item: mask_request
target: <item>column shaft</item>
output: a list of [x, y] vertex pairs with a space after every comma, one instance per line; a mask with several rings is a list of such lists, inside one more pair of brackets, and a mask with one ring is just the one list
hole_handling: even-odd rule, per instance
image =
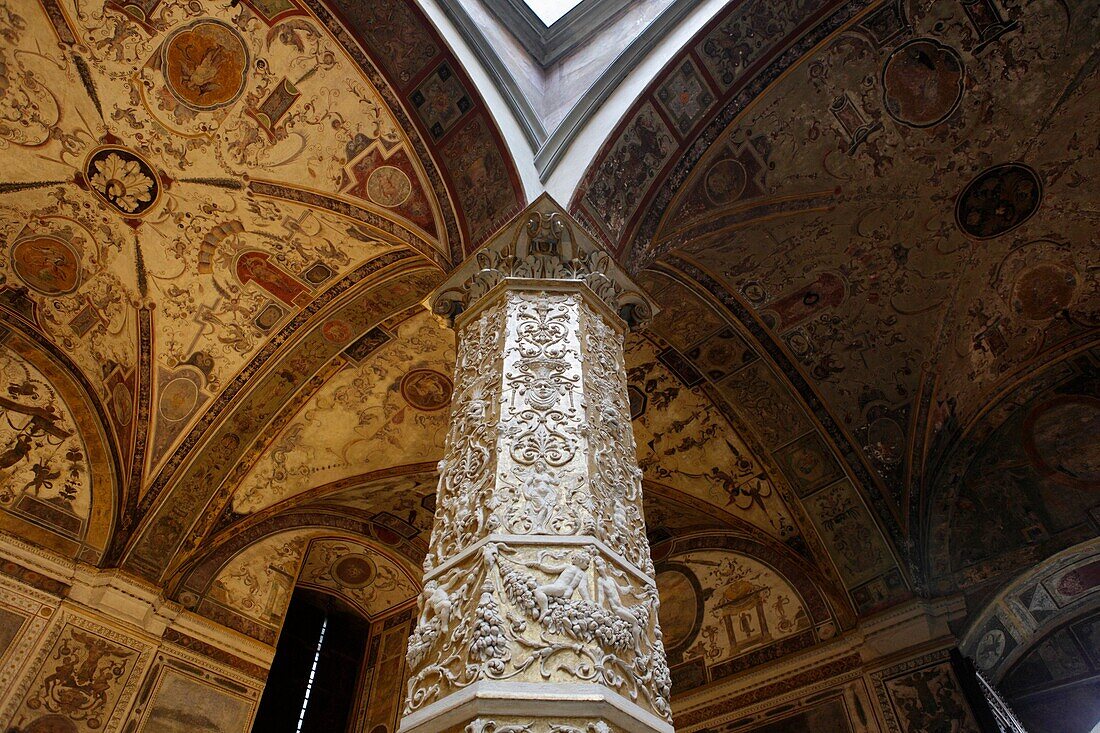
[[657, 620], [658, 601], [641, 506], [641, 479], [630, 420], [623, 352], [626, 324], [583, 282], [576, 279], [503, 278], [458, 319], [458, 348], [452, 422], [440, 471], [435, 523], [427, 559], [419, 622], [410, 639], [408, 658], [411, 675], [401, 731], [438, 731], [465, 728], [471, 733], [631, 730], [670, 730], [670, 681]]

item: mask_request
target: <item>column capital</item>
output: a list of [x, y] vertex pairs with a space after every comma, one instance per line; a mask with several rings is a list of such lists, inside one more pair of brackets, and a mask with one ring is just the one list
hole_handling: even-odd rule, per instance
[[601, 246], [549, 195], [543, 194], [477, 251], [458, 266], [429, 299], [434, 313], [448, 318], [452, 325], [460, 325], [462, 314], [478, 309], [486, 295], [506, 289], [510, 283], [516, 287], [537, 287], [543, 290], [574, 290], [600, 301], [631, 329], [643, 329], [657, 312], [655, 304]]

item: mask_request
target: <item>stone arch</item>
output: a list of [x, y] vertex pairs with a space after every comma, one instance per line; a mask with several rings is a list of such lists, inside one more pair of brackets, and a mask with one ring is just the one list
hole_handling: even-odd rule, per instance
[[[419, 561], [410, 556], [411, 547], [397, 547], [378, 537], [369, 523], [319, 511], [282, 515], [228, 538], [197, 559], [185, 571], [170, 597], [197, 613], [268, 644], [275, 644], [292, 590], [299, 584], [341, 596], [360, 611], [368, 620], [411, 605], [420, 588]], [[383, 607], [371, 605], [377, 593], [372, 592], [369, 600], [359, 591], [374, 584], [377, 579], [385, 580]], [[343, 557], [366, 557], [373, 570], [336, 567]], [[392, 597], [397, 590], [402, 598]]]
[[1012, 668], [1057, 628], [1100, 609], [1100, 539], [1093, 539], [1056, 554], [1039, 565], [1021, 574], [994, 596], [972, 620], [960, 644], [962, 651], [975, 660], [978, 669], [994, 683], [1000, 682]]
[[1100, 480], [1095, 472], [1096, 446], [1088, 426], [1100, 416], [1094, 360], [1088, 351], [1073, 353], [1032, 372], [1008, 388], [967, 426], [944, 426], [954, 434], [940, 440], [951, 447], [932, 457], [931, 465], [938, 466], [929, 483], [923, 542], [928, 577], [933, 591], [948, 592], [960, 589], [969, 595], [988, 594], [998, 586], [1012, 580], [1011, 569], [1043, 561], [1066, 549], [1097, 536], [1100, 525], [1095, 492]]
[[80, 373], [53, 344], [39, 332], [7, 318], [17, 330], [0, 325], [0, 357], [4, 362], [0, 413], [5, 418], [1, 428], [6, 444], [0, 450], [0, 486], [4, 487], [0, 502], [0, 530], [6, 531], [75, 560], [99, 565], [117, 525], [121, 495], [117, 449], [104, 409]]
[[855, 621], [842, 590], [829, 588], [824, 579], [787, 547], [735, 532], [698, 532], [681, 535], [655, 548], [658, 589], [661, 595], [661, 622], [677, 693], [736, 674], [773, 658], [777, 654], [790, 654], [831, 638]]

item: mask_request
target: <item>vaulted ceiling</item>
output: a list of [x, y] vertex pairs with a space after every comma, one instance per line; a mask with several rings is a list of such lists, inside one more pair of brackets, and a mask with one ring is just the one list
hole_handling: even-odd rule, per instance
[[[1026, 565], [1098, 533], [1097, 372], [1096, 189], [1100, 17], [1091, 3], [938, 3], [746, 0], [729, 6], [672, 58], [595, 155], [569, 210], [629, 268], [663, 308], [654, 325], [626, 346], [634, 424], [647, 490], [647, 518], [661, 585], [677, 594], [661, 613], [679, 686], [692, 687], [759, 662], [708, 632], [719, 593], [769, 588], [768, 622], [787, 652], [810, 645], [907, 596], [965, 589], [978, 601]], [[244, 0], [239, 2], [11, 0], [0, 2], [0, 355], [6, 392], [0, 395], [0, 529], [87, 563], [120, 568], [159, 585], [184, 605], [265, 641], [275, 638], [289, 582], [339, 590], [369, 617], [403, 606], [414, 596], [434, 508], [434, 480], [448, 419], [455, 338], [421, 304], [442, 276], [522, 208], [527, 198], [491, 112], [447, 43], [410, 2]]]

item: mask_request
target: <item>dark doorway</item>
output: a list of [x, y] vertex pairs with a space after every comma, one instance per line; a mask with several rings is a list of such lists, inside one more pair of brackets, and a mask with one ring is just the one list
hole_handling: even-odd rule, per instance
[[354, 721], [354, 710], [365, 648], [369, 635], [369, 623], [338, 598], [311, 590], [296, 589], [292, 597], [253, 728], [256, 733], [338, 733], [348, 730], [349, 722]]

